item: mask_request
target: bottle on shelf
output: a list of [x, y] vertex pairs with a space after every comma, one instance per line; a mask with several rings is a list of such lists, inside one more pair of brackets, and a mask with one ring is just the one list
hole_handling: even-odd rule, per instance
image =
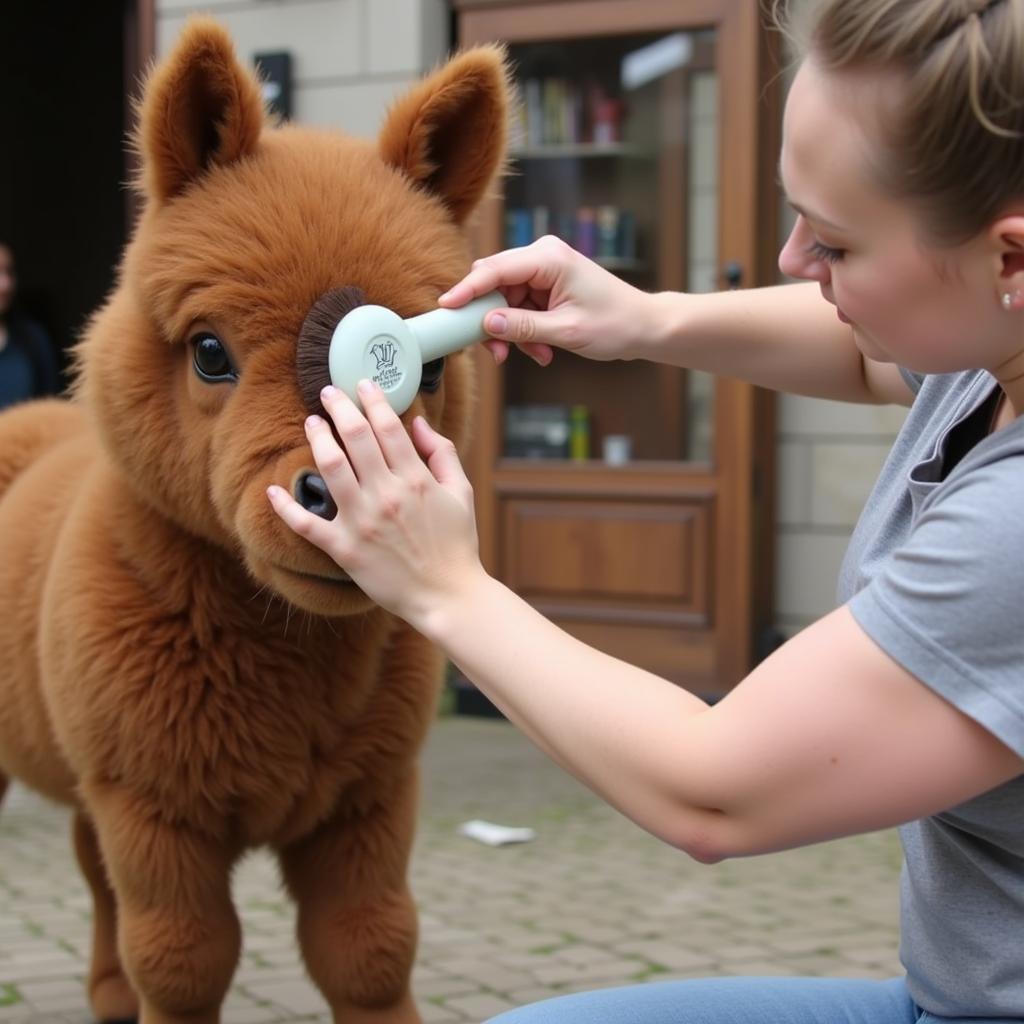
[[570, 435], [569, 440], [570, 458], [575, 461], [587, 461], [590, 456], [590, 429], [588, 408], [584, 405], [573, 405], [570, 411]]
[[613, 259], [620, 256], [618, 245], [619, 236], [620, 214], [618, 208], [613, 205], [601, 205], [596, 212], [596, 234], [597, 238], [596, 255], [599, 259]]
[[592, 258], [597, 255], [597, 227], [593, 207], [582, 207], [577, 210], [576, 219], [575, 242], [574, 247], [585, 256]]
[[590, 141], [596, 145], [608, 145], [620, 142], [622, 137], [622, 125], [624, 110], [624, 105], [622, 101], [607, 94], [599, 84], [592, 82], [588, 97], [588, 112], [590, 124]]
[[530, 148], [554, 147], [583, 144], [606, 146], [621, 143], [625, 104], [621, 99], [608, 93], [597, 81], [580, 82], [554, 76], [540, 78], [532, 76], [521, 81], [517, 98], [516, 133], [523, 144]]

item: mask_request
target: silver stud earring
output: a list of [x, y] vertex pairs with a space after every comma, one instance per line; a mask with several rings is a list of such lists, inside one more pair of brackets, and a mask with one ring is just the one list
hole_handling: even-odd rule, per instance
[[1003, 309], [1009, 311], [1012, 309], [1015, 298], [1021, 293], [1017, 292], [1013, 293], [1007, 292], [1002, 295], [1001, 301]]

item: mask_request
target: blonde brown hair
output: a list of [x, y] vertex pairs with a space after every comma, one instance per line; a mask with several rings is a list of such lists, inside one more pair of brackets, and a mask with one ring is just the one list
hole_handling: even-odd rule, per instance
[[955, 244], [975, 237], [1024, 194], [1024, 0], [811, 0], [810, 7], [796, 15], [784, 0], [776, 0], [771, 11], [776, 24], [824, 71], [891, 71], [902, 84], [902, 94], [883, 124], [882, 150], [876, 162], [881, 186], [889, 193], [919, 206], [927, 233], [939, 244]]

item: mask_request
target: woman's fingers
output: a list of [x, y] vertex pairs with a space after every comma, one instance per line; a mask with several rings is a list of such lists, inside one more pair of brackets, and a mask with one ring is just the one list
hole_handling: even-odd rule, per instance
[[451, 308], [461, 306], [475, 298], [497, 289], [508, 295], [512, 289], [525, 285], [525, 291], [550, 291], [564, 268], [558, 258], [559, 248], [565, 244], [547, 237], [522, 248], [507, 250], [475, 262], [469, 274], [439, 298], [439, 304]]
[[[522, 344], [518, 347], [522, 352], [541, 366], [546, 366], [550, 364], [554, 355], [554, 351], [551, 346], [541, 343], [535, 344]], [[496, 364], [501, 365], [507, 360], [510, 348], [509, 343], [491, 339], [482, 344], [492, 355]]]
[[543, 343], [532, 343], [519, 345], [520, 350], [541, 366], [544, 367], [550, 364], [554, 356], [554, 350], [550, 345]]
[[[365, 485], [375, 477], [387, 471], [387, 465], [379, 443], [369, 422], [352, 400], [340, 389], [330, 386], [321, 391], [321, 399], [334, 424], [344, 449], [342, 456], [346, 457], [360, 484]], [[332, 466], [338, 464], [334, 454], [324, 446], [322, 450], [331, 460]], [[320, 462], [315, 449], [318, 467]]]
[[500, 365], [505, 362], [508, 356], [510, 347], [508, 343], [495, 340], [483, 341], [484, 346], [492, 355], [496, 364]]
[[359, 381], [358, 388], [366, 418], [370, 425], [387, 465], [396, 473], [407, 476], [425, 473], [425, 469], [402, 421], [392, 408], [382, 390], [371, 381]]
[[445, 487], [461, 489], [464, 494], [472, 494], [471, 486], [457, 453], [454, 443], [433, 429], [424, 417], [418, 415], [413, 422], [413, 439], [420, 454], [426, 462], [427, 466], [437, 481]]
[[429, 474], [402, 422], [379, 387], [366, 379], [358, 384], [359, 396], [365, 412], [361, 412], [348, 396], [336, 388], [324, 389], [322, 400], [333, 421], [342, 445], [338, 445], [325, 422], [317, 417], [307, 419], [307, 433], [315, 460], [339, 508], [352, 506], [369, 487], [380, 492], [393, 475], [412, 481], [427, 479]]
[[305, 422], [306, 435], [317, 467], [337, 505], [347, 505], [358, 495], [359, 484], [352, 466], [345, 452], [339, 445], [325, 420], [315, 415], [307, 418]]
[[275, 512], [295, 533], [329, 553], [334, 546], [336, 537], [336, 525], [305, 509], [283, 488], [276, 485], [267, 488], [267, 495]]

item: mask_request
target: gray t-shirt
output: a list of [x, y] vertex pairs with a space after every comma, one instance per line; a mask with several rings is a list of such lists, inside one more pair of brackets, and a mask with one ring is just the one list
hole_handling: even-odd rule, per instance
[[[918, 394], [855, 530], [840, 575], [839, 594], [865, 632], [888, 654], [921, 681], [1024, 757], [1024, 417], [973, 445], [946, 476], [944, 470], [950, 449], [963, 448], [965, 431], [983, 434], [996, 381], [984, 370], [924, 377], [903, 373]], [[935, 1015], [1024, 1018], [1024, 780], [1023, 776], [945, 812], [900, 828], [905, 857], [901, 890], [901, 956], [914, 1000]]]

